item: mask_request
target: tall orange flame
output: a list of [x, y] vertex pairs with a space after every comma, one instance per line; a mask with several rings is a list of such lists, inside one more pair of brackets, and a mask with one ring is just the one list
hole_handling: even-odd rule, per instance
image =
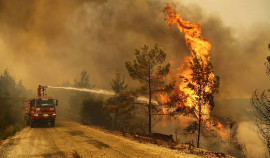
[[[185, 41], [187, 46], [191, 52], [191, 56], [186, 57], [181, 65], [178, 69], [179, 73], [176, 75], [182, 76], [186, 79], [193, 84], [197, 84], [192, 81], [192, 74], [193, 72], [189, 65], [194, 57], [201, 58], [203, 63], [207, 63], [210, 59], [209, 52], [211, 49], [211, 44], [206, 38], [202, 37], [201, 32], [201, 26], [198, 24], [194, 24], [184, 20], [176, 12], [173, 8], [167, 6], [163, 11], [168, 21], [168, 25], [176, 24], [180, 32], [184, 33], [185, 37]], [[178, 87], [180, 91], [184, 93], [187, 97], [184, 106], [192, 108], [195, 108], [195, 111], [199, 111], [199, 105], [194, 103], [197, 97], [195, 91], [187, 87], [188, 82], [181, 82]], [[208, 126], [212, 125], [210, 115], [211, 108], [209, 103], [205, 103], [205, 104], [201, 106], [202, 114], [202, 119], [206, 124]], [[165, 104], [169, 99], [167, 95], [160, 94], [160, 101]], [[213, 85], [214, 83], [215, 74], [211, 72], [208, 79], [209, 83]], [[219, 123], [215, 130], [219, 133], [224, 130], [223, 124]], [[204, 89], [209, 92], [212, 90], [209, 86]], [[197, 117], [199, 117], [198, 113], [195, 113]], [[182, 104], [177, 106], [183, 106]]]

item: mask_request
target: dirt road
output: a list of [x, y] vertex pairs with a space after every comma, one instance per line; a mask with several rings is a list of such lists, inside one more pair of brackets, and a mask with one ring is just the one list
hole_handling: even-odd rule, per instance
[[72, 157], [76, 158], [83, 157], [126, 157], [124, 158], [133, 157], [172, 157], [195, 158], [199, 156], [186, 154], [179, 151], [169, 149], [150, 144], [144, 144], [111, 134], [77, 123], [58, 119], [54, 128], [48, 127], [43, 127], [33, 128], [27, 127], [25, 128], [14, 136], [0, 143], [0, 158], [9, 157]]

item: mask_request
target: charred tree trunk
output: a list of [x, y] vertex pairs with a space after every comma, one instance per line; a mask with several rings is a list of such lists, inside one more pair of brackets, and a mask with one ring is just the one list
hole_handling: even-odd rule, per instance
[[197, 148], [199, 148], [200, 136], [201, 120], [201, 104], [199, 100], [199, 113], [198, 126], [198, 133], [197, 144]]
[[199, 91], [198, 95], [199, 94], [198, 98], [199, 96], [198, 104], [199, 108], [199, 112], [198, 125], [198, 133], [197, 144], [197, 148], [199, 148], [200, 138], [201, 123], [201, 119], [202, 115], [201, 109], [202, 103], [201, 104], [202, 98], [202, 80], [200, 80], [199, 85], [199, 89], [198, 93]]
[[148, 115], [149, 119], [149, 136], [151, 133], [151, 92], [149, 95], [149, 102], [148, 109], [148, 113], [149, 117]]
[[116, 131], [117, 127], [117, 123], [118, 115], [118, 111], [115, 112], [114, 124], [114, 128]]
[[148, 72], [149, 70], [148, 74], [149, 72], [148, 81], [149, 96], [148, 112], [149, 122], [148, 124], [149, 128], [148, 126], [149, 130], [149, 136], [151, 133], [151, 99], [152, 95], [151, 88], [151, 79], [150, 68], [150, 64], [149, 67]]

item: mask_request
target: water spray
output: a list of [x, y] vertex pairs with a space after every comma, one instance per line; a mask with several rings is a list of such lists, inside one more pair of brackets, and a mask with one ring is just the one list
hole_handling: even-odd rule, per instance
[[[83, 88], [67, 87], [62, 87], [50, 86], [46, 86], [49, 88], [59, 89], [72, 90], [84, 92], [96, 93], [97, 94], [111, 95], [115, 95], [116, 94], [112, 91], [105, 90], [101, 89], [91, 89]], [[142, 102], [146, 103], [148, 102], [148, 98], [141, 96], [137, 98], [139, 99], [138, 100]], [[157, 102], [155, 101], [152, 102], [155, 104], [157, 104]]]
[[52, 86], [48, 86], [48, 88], [61, 89], [72, 90], [84, 92], [87, 92], [99, 94], [109, 95], [113, 95], [116, 94], [112, 91], [110, 91], [99, 89], [94, 89], [96, 90], [92, 89], [83, 88], [67, 87], [60, 87]]

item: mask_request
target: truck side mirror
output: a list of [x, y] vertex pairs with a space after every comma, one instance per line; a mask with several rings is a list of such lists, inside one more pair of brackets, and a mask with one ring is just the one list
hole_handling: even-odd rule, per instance
[[56, 98], [56, 107], [58, 104], [58, 100]]

